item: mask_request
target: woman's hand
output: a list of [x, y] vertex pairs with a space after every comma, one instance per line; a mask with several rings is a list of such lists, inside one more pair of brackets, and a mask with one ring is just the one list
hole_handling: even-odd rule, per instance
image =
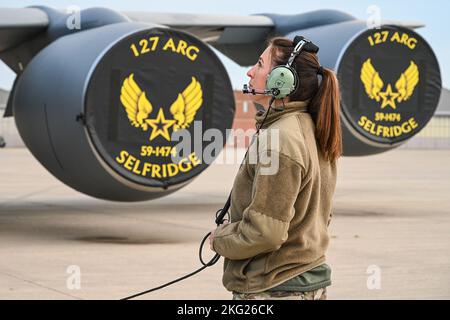
[[[210, 235], [209, 238], [210, 249], [215, 252], [213, 248], [213, 242], [216, 230], [217, 230], [217, 228], [213, 230], [212, 230]], [[227, 224], [230, 222], [227, 220], [225, 220], [222, 225], [222, 226]]]
[[210, 249], [213, 251], [214, 251], [213, 246], [214, 234], [216, 230], [215, 228], [214, 230], [212, 230], [210, 235], [209, 238]]

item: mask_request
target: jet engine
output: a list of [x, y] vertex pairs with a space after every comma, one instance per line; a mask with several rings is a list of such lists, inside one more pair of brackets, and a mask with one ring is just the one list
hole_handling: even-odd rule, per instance
[[[205, 43], [188, 33], [157, 25], [123, 22], [103, 26], [63, 36], [52, 42], [38, 53], [29, 63], [17, 81], [12, 99], [15, 120], [20, 134], [29, 150], [55, 177], [76, 190], [98, 198], [122, 201], [138, 201], [156, 198], [178, 190], [207, 168], [209, 162], [202, 161], [203, 151], [209, 142], [203, 139], [202, 134], [211, 128], [226, 136], [226, 128], [231, 128], [235, 106], [230, 80], [221, 62], [216, 55]], [[183, 153], [175, 147], [181, 142], [185, 143]], [[219, 149], [212, 157], [216, 156], [225, 143], [224, 139], [219, 144]], [[178, 141], [173, 141], [174, 133], [180, 133]]]
[[[437, 107], [441, 91], [441, 79], [439, 66], [435, 54], [427, 42], [417, 33], [411, 29], [392, 25], [383, 25], [378, 28], [368, 29], [365, 21], [352, 20], [344, 22], [303, 30], [301, 34], [311, 39], [320, 47], [319, 58], [322, 65], [332, 69], [336, 72], [340, 85], [344, 156], [359, 156], [380, 153], [399, 146], [418, 133], [429, 122]], [[287, 35], [292, 37], [301, 32], [294, 32]]]

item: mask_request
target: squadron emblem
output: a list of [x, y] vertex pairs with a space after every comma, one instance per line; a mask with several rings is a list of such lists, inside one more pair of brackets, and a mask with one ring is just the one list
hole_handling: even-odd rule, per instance
[[388, 84], [386, 90], [382, 91], [384, 83], [378, 72], [373, 66], [369, 57], [363, 64], [361, 70], [360, 78], [365, 88], [367, 94], [370, 98], [379, 102], [382, 100], [381, 105], [381, 109], [383, 109], [387, 106], [389, 106], [396, 110], [396, 102], [400, 103], [409, 99], [412, 95], [419, 81], [419, 71], [417, 65], [411, 60], [409, 67], [401, 74], [399, 79], [396, 81], [395, 86], [397, 92], [392, 91], [391, 84]]
[[202, 106], [203, 98], [203, 94], [201, 84], [193, 76], [189, 85], [178, 95], [176, 99], [171, 105], [169, 110], [173, 117], [173, 119], [166, 118], [162, 107], [159, 109], [155, 119], [148, 119], [153, 110], [153, 106], [146, 96], [146, 93], [138, 85], [134, 79], [134, 75], [132, 72], [124, 81], [122, 85], [120, 99], [131, 125], [144, 131], [151, 129], [149, 140], [151, 141], [157, 137], [160, 136], [171, 142], [169, 131], [170, 126], [175, 131], [189, 127], [194, 119], [198, 109]]

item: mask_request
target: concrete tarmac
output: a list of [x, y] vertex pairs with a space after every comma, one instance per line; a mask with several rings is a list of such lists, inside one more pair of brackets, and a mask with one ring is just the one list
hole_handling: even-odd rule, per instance
[[[120, 203], [98, 200], [79, 193], [61, 183], [43, 168], [27, 149], [0, 149], [0, 299], [117, 299], [164, 283], [188, 273], [199, 267], [198, 246], [204, 235], [214, 227], [214, 213], [224, 204], [239, 164], [214, 164], [180, 191], [161, 199], [138, 203]], [[332, 286], [328, 288], [328, 299], [450, 299], [450, 150], [409, 150], [399, 149], [375, 156], [341, 158], [334, 204], [334, 215], [330, 227], [331, 240], [327, 260], [332, 269]], [[142, 299], [230, 299], [231, 295], [222, 285], [222, 258], [217, 264], [182, 282], [142, 297]], [[205, 255], [212, 258], [212, 252], [205, 248]]]

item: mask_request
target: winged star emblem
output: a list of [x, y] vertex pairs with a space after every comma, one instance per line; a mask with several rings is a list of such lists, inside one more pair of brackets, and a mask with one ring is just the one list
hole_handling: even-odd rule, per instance
[[120, 99], [131, 125], [146, 131], [151, 127], [150, 141], [161, 135], [166, 140], [171, 141], [168, 129], [173, 126], [173, 131], [186, 128], [192, 123], [198, 110], [201, 106], [203, 101], [203, 94], [201, 86], [195, 77], [191, 77], [191, 82], [177, 97], [175, 101], [170, 106], [169, 110], [173, 117], [173, 119], [166, 118], [162, 107], [159, 110], [155, 119], [148, 119], [153, 110], [153, 106], [146, 96], [146, 93], [139, 86], [134, 79], [134, 75], [132, 72], [122, 83]]
[[396, 102], [399, 103], [408, 100], [412, 95], [416, 86], [419, 81], [419, 71], [417, 66], [412, 60], [406, 70], [401, 74], [399, 79], [395, 82], [395, 87], [398, 91], [393, 93], [391, 84], [388, 84], [386, 90], [382, 91], [384, 83], [378, 72], [373, 66], [370, 57], [362, 65], [360, 78], [365, 88], [366, 93], [370, 98], [378, 102], [382, 99], [381, 108], [382, 109], [389, 105], [394, 109], [396, 109]]

